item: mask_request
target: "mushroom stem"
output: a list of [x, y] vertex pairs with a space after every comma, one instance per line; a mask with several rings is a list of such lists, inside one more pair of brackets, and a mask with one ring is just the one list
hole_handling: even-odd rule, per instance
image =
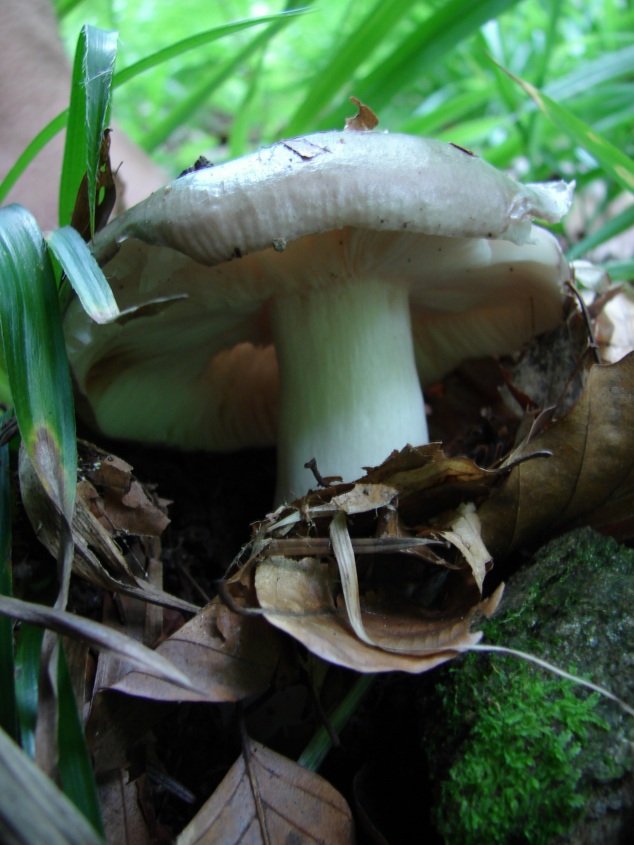
[[415, 364], [408, 291], [399, 285], [365, 279], [311, 289], [301, 294], [278, 297], [272, 305], [272, 320], [280, 373], [277, 503], [287, 502], [305, 493], [314, 483], [314, 477], [303, 465], [314, 457], [321, 476], [341, 476], [347, 482], [362, 476], [362, 467], [378, 465], [395, 449], [428, 442], [424, 402]]

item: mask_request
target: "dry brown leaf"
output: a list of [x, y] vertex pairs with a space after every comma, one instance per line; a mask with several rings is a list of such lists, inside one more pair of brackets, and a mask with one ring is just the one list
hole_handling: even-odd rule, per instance
[[477, 642], [480, 636], [469, 629], [478, 612], [491, 613], [499, 597], [480, 605], [481, 585], [490, 556], [480, 538], [478, 518], [474, 506], [461, 504], [476, 492], [481, 495], [497, 480], [497, 474], [480, 469], [469, 459], [447, 459], [438, 443], [419, 448], [406, 447], [356, 483], [338, 484], [310, 493], [292, 507], [281, 508], [260, 525], [242, 573], [253, 570], [257, 600], [271, 624], [288, 633], [324, 659], [364, 672], [399, 670], [419, 673], [451, 658], [455, 650]]
[[597, 340], [604, 360], [611, 363], [615, 363], [634, 349], [634, 292], [631, 285], [617, 293], [608, 301], [598, 317], [595, 331]]
[[292, 559], [272, 556], [259, 563], [255, 576], [258, 599], [272, 625], [288, 633], [325, 660], [363, 672], [379, 672], [399, 670], [414, 673], [426, 671], [450, 659], [455, 654], [450, 649], [478, 643], [481, 634], [469, 631], [476, 611], [490, 616], [497, 605], [502, 592], [481, 603], [473, 602], [471, 608], [459, 613], [429, 612], [404, 602], [390, 605], [377, 599], [375, 604], [367, 600], [361, 611], [363, 628], [375, 646], [368, 644], [355, 635], [342, 603], [338, 604], [332, 594], [333, 579], [330, 567], [316, 558]]
[[186, 691], [168, 683], [163, 683], [148, 675], [135, 671], [130, 673], [112, 688], [127, 694], [165, 701], [238, 701], [250, 695], [262, 692], [269, 683], [278, 660], [278, 641], [275, 633], [261, 617], [245, 616], [233, 612], [217, 598], [159, 646], [156, 652], [182, 670], [191, 680], [196, 692]]
[[279, 843], [339, 845], [352, 845], [354, 838], [353, 822], [349, 807], [341, 795], [324, 779], [248, 738], [244, 744], [243, 754], [230, 770], [216, 791], [177, 839], [177, 845], [238, 845], [275, 845]]
[[544, 450], [552, 452], [551, 457], [538, 458], [515, 466], [479, 509], [483, 539], [494, 557], [500, 557], [525, 544], [535, 541], [546, 533], [584, 524], [612, 533], [620, 539], [632, 538], [634, 532], [634, 352], [616, 364], [595, 366], [588, 372], [586, 387], [581, 397], [566, 415], [550, 424], [536, 436], [524, 441], [509, 458], [511, 462], [523, 454]]
[[[105, 594], [102, 611], [102, 622], [109, 627], [122, 633], [149, 647], [153, 647], [162, 634], [162, 612], [159, 608], [160, 616], [156, 617], [156, 607], [145, 602], [125, 595], [117, 597]], [[100, 654], [93, 686], [93, 695], [112, 686], [135, 668], [125, 661], [110, 654]], [[150, 566], [149, 577], [159, 582], [162, 577], [162, 564], [157, 561]]]
[[[81, 577], [109, 591], [120, 592], [154, 603], [172, 607], [189, 613], [196, 612], [199, 608], [152, 585], [146, 578], [145, 569], [137, 563], [133, 555], [124, 556], [117, 543], [117, 538], [123, 535], [129, 548], [139, 528], [145, 537], [157, 539], [169, 521], [161, 509], [133, 479], [130, 466], [116, 457], [80, 441], [80, 477], [72, 526], [75, 549], [73, 571]], [[60, 526], [58, 514], [45, 494], [25, 450], [20, 451], [20, 483], [23, 503], [38, 538], [55, 558], [59, 546]], [[122, 501], [132, 491], [131, 507]]]
[[374, 129], [379, 123], [379, 119], [372, 109], [367, 106], [355, 97], [350, 97], [350, 101], [357, 107], [358, 113], [354, 116], [349, 118], [345, 118], [345, 129], [353, 131], [368, 131]]
[[[259, 527], [259, 550], [250, 557], [258, 600], [271, 624], [287, 632], [324, 659], [363, 671], [385, 671], [396, 668], [417, 672], [447, 658], [444, 649], [478, 641], [470, 631], [470, 620], [477, 611], [478, 596], [491, 555], [499, 559], [514, 549], [534, 542], [547, 533], [580, 524], [591, 524], [624, 539], [634, 535], [634, 353], [613, 366], [590, 366], [581, 395], [567, 413], [554, 410], [537, 418], [501, 468], [487, 472], [465, 458], [446, 458], [439, 444], [401, 450], [355, 483], [335, 485], [313, 492], [290, 508], [281, 509]], [[382, 569], [383, 582], [368, 577], [369, 571], [380, 566], [377, 554], [360, 556], [362, 542], [379, 544], [384, 537], [403, 539], [414, 534], [420, 538], [441, 537], [451, 542], [456, 549], [408, 549], [426, 562], [419, 571], [407, 566], [407, 555], [393, 556]], [[389, 580], [402, 580], [400, 593]]]
[[155, 841], [151, 835], [139, 804], [135, 783], [129, 781], [128, 773], [122, 769], [117, 769], [100, 775], [97, 782], [102, 813], [107, 842], [119, 845], [151, 845]]
[[376, 484], [383, 484], [398, 491], [399, 512], [407, 524], [414, 526], [449, 508], [454, 508], [464, 501], [475, 500], [487, 495], [490, 488], [498, 477], [497, 473], [482, 468], [467, 457], [446, 457], [441, 443], [432, 443], [421, 447], [408, 446], [398, 452], [393, 452], [381, 466], [369, 470], [361, 481]]
[[457, 517], [451, 524], [450, 528], [438, 532], [440, 536], [444, 538], [453, 545], [457, 547], [471, 568], [476, 583], [481, 594], [488, 565], [491, 561], [491, 556], [482, 540], [480, 530], [480, 521], [473, 502], [458, 506]]
[[[102, 136], [99, 166], [96, 185], [95, 210], [95, 227], [97, 232], [103, 228], [107, 222], [116, 202], [116, 188], [110, 162], [110, 129], [105, 129]], [[84, 174], [77, 196], [73, 211], [71, 224], [82, 236], [87, 243], [91, 239], [88, 188], [88, 177]]]

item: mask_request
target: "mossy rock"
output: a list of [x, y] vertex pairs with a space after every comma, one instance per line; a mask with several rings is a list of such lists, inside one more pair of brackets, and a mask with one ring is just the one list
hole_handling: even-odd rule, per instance
[[[610, 700], [513, 656], [473, 654], [455, 661], [440, 673], [434, 697], [421, 701], [423, 738], [435, 791], [434, 812], [437, 829], [447, 843], [529, 843], [533, 845], [609, 845], [634, 841], [634, 718]], [[530, 653], [606, 688], [628, 703], [634, 702], [634, 552], [586, 528], [552, 540], [509, 580], [499, 614], [484, 626], [485, 641]]]

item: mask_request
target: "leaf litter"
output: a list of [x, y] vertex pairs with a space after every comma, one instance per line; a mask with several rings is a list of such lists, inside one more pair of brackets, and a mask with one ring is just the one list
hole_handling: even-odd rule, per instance
[[[131, 696], [162, 701], [235, 702], [279, 684], [287, 650], [281, 631], [327, 661], [363, 672], [424, 671], [477, 644], [481, 636], [474, 627], [479, 616], [491, 614], [500, 600], [506, 560], [518, 549], [534, 546], [547, 535], [586, 523], [626, 541], [634, 538], [634, 402], [634, 354], [607, 365], [596, 363], [580, 311], [571, 306], [566, 320], [553, 336], [542, 338], [517, 360], [470, 362], [430, 392], [432, 432], [454, 416], [451, 412], [469, 397], [469, 410], [460, 423], [446, 426], [450, 436], [424, 447], [406, 447], [353, 484], [335, 484], [315, 491], [253, 525], [252, 538], [232, 563], [221, 595], [158, 645], [156, 651], [188, 679], [189, 689], [131, 668], [109, 688]], [[80, 503], [90, 529], [76, 527], [75, 571], [100, 586], [159, 603], [183, 615], [196, 607], [145, 582], [144, 567], [119, 542], [139, 530], [143, 543], [159, 537], [165, 526], [165, 505], [131, 481], [129, 465], [103, 453], [93, 461], [109, 478], [87, 472], [80, 482]], [[260, 761], [273, 753], [245, 738], [243, 755], [231, 777], [249, 791], [257, 809], [243, 812], [259, 830], [253, 841], [269, 842], [244, 757], [252, 748]], [[180, 837], [184, 844], [195, 830], [199, 841], [209, 841], [227, 806], [223, 785]], [[55, 527], [49, 521], [40, 537], [55, 550]], [[129, 753], [120, 747], [113, 759], [127, 760]], [[495, 580], [486, 580], [493, 563]], [[282, 768], [295, 765], [280, 757]], [[273, 811], [282, 791], [271, 799]], [[323, 805], [319, 795], [311, 811]]]

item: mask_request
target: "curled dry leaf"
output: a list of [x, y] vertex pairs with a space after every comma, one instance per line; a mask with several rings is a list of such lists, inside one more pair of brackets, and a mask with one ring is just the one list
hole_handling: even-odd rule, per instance
[[216, 791], [177, 839], [177, 845], [213, 845], [217, 843], [251, 845], [290, 842], [298, 844], [322, 842], [331, 845], [351, 845], [355, 841], [351, 811], [343, 797], [326, 781], [318, 775], [308, 771], [256, 742], [246, 739], [241, 757], [230, 770]]
[[[151, 554], [158, 555], [158, 539], [169, 522], [162, 504], [154, 499], [132, 476], [132, 468], [122, 460], [89, 444], [79, 442], [79, 478], [72, 528], [75, 551], [72, 570], [79, 576], [109, 591], [122, 592], [147, 601], [193, 613], [199, 608], [153, 586], [146, 578], [145, 568], [138, 560], [147, 556], [148, 546]], [[25, 450], [21, 448], [19, 469], [22, 498], [27, 514], [39, 540], [55, 557], [59, 546], [60, 526], [57, 512], [44, 492]], [[138, 556], [132, 553], [124, 554], [117, 540], [125, 537], [126, 548], [138, 551]]]
[[458, 506], [457, 517], [452, 523], [449, 529], [438, 531], [439, 535], [445, 539], [458, 549], [471, 568], [476, 583], [481, 594], [487, 569], [487, 565], [491, 563], [491, 557], [481, 537], [480, 530], [480, 522], [473, 502]]
[[455, 649], [477, 642], [480, 635], [469, 630], [477, 613], [492, 613], [499, 599], [499, 593], [482, 603], [480, 589], [490, 556], [480, 538], [478, 517], [473, 506], [463, 506], [463, 499], [490, 486], [497, 475], [484, 471], [467, 459], [447, 459], [437, 443], [416, 449], [407, 447], [356, 483], [335, 485], [309, 494], [290, 508], [282, 508], [261, 524], [251, 549], [247, 569], [253, 570], [257, 600], [271, 624], [290, 634], [323, 659], [364, 672], [399, 670], [421, 672], [453, 657]]
[[388, 606], [384, 604], [373, 605], [371, 599], [364, 601], [360, 616], [369, 643], [362, 641], [354, 632], [342, 602], [334, 600], [332, 589], [333, 581], [331, 567], [313, 558], [295, 559], [272, 557], [261, 562], [256, 569], [256, 585], [259, 599], [269, 622], [301, 642], [311, 651], [327, 661], [362, 672], [406, 671], [412, 673], [427, 671], [455, 656], [453, 649], [464, 648], [479, 641], [480, 634], [469, 631], [477, 610], [489, 616], [495, 609], [501, 596], [500, 590], [488, 600], [473, 605], [462, 618], [458, 613], [422, 613], [412, 602]]
[[613, 365], [594, 365], [589, 371], [584, 392], [569, 412], [558, 420], [547, 420], [526, 437], [508, 458], [510, 464], [525, 453], [550, 452], [550, 456], [521, 463], [513, 468], [479, 509], [484, 541], [495, 557], [500, 557], [551, 532], [586, 524], [624, 540], [634, 538], [634, 352]]

